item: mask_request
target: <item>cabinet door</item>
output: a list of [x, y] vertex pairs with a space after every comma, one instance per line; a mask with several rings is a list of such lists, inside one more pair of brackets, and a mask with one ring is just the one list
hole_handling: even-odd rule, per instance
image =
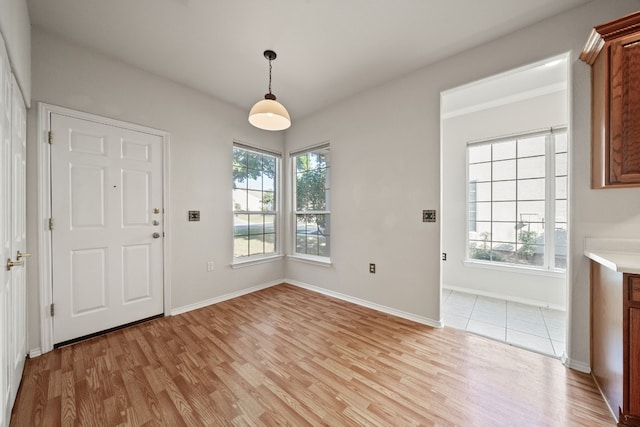
[[611, 43], [610, 82], [610, 97], [611, 107], [610, 116], [609, 179], [611, 184], [640, 183], [640, 33], [631, 36], [623, 37]]
[[627, 412], [631, 414], [640, 416], [640, 308], [630, 308], [629, 313], [629, 386], [629, 407]]

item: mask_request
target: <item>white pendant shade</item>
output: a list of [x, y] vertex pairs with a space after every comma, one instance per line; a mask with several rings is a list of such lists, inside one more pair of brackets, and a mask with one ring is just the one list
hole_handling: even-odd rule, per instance
[[263, 130], [276, 131], [285, 130], [291, 126], [291, 120], [289, 114], [283, 105], [275, 100], [267, 99], [263, 99], [255, 104], [250, 111], [248, 121], [254, 126]]

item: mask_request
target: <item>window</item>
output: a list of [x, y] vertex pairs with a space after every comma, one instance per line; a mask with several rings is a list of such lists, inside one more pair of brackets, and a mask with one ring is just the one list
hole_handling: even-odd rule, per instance
[[566, 266], [567, 244], [567, 172], [568, 147], [566, 131], [562, 129], [541, 133], [524, 135], [520, 137], [470, 144], [468, 150], [468, 259], [552, 270], [564, 270]]
[[330, 253], [330, 157], [329, 146], [320, 146], [307, 151], [292, 154], [294, 173], [293, 197], [294, 203], [294, 216], [295, 254], [307, 255], [321, 257], [329, 257]]
[[234, 246], [233, 251], [235, 260], [250, 259], [245, 257], [262, 257], [279, 253], [277, 233], [279, 196], [277, 192], [278, 184], [279, 156], [275, 154], [240, 145], [234, 143], [233, 154], [233, 202], [234, 224]]

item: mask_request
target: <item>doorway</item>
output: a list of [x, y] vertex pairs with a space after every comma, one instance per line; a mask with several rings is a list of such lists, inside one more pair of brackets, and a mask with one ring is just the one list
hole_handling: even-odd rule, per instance
[[442, 261], [442, 310], [445, 326], [452, 326], [556, 357], [563, 357], [566, 347], [567, 275], [568, 233], [569, 127], [568, 58], [566, 54], [443, 92], [441, 98], [442, 211], [442, 250], [446, 255], [446, 261]]
[[41, 299], [45, 316], [42, 320], [42, 351], [48, 351], [58, 344], [168, 312], [169, 298], [167, 278], [167, 172], [168, 134], [161, 131], [58, 107], [40, 104], [41, 133], [48, 141], [40, 152], [43, 171], [40, 182], [40, 211], [46, 227], [40, 238], [44, 276]]

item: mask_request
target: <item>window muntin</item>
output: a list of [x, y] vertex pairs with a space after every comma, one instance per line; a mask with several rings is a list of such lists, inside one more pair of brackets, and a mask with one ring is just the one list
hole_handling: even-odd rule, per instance
[[328, 258], [330, 254], [330, 168], [330, 152], [328, 146], [322, 146], [292, 155], [294, 179], [293, 185], [294, 215], [294, 229], [293, 233], [295, 237], [294, 247], [295, 254], [315, 256]]
[[468, 145], [468, 259], [523, 266], [545, 269], [566, 269], [567, 195], [567, 137], [565, 131], [555, 131], [543, 134], [527, 135], [518, 138], [506, 139]]
[[267, 256], [279, 253], [277, 233], [277, 227], [279, 214], [277, 193], [279, 164], [279, 159], [277, 155], [254, 150], [244, 146], [234, 145], [233, 150], [233, 202], [234, 224], [233, 255], [235, 260], [241, 260]]

